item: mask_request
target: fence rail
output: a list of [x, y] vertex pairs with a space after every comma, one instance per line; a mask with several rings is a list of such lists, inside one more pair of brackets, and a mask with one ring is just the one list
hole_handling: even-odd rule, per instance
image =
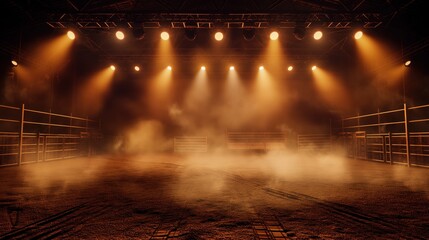
[[226, 131], [226, 145], [228, 149], [237, 150], [260, 150], [281, 149], [285, 149], [286, 145], [287, 136], [285, 132], [281, 131], [265, 132], [255, 132], [233, 131]]
[[10, 166], [45, 161], [86, 156], [93, 153], [95, 143], [101, 140], [101, 136], [98, 130], [98, 122], [85, 118], [35, 110], [27, 109], [22, 104], [21, 108], [4, 105], [0, 105], [0, 166]]
[[179, 153], [196, 153], [207, 152], [207, 136], [178, 136], [174, 138], [174, 152]]
[[403, 108], [399, 109], [351, 117], [342, 119], [342, 130], [340, 137], [341, 141], [346, 148], [350, 157], [357, 158], [366, 159], [393, 164], [403, 164], [409, 166], [420, 166], [429, 167], [429, 105], [425, 105], [409, 107], [405, 103]]

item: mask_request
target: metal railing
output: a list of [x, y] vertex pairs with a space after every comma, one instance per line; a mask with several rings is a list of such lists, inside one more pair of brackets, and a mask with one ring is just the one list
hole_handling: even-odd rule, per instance
[[286, 145], [287, 136], [285, 132], [281, 131], [263, 132], [254, 132], [232, 131], [226, 131], [226, 148], [233, 150], [260, 150], [281, 149], [285, 149]]
[[98, 122], [84, 118], [28, 109], [23, 104], [20, 108], [6, 105], [0, 105], [0, 166], [5, 166], [18, 165], [43, 161], [78, 157], [92, 154], [94, 150], [93, 146], [95, 142], [100, 140], [101, 136], [98, 132]]
[[207, 152], [208, 147], [207, 146], [207, 136], [176, 136], [178, 137], [174, 137], [174, 152], [177, 153], [198, 153]]
[[403, 108], [399, 109], [356, 116], [342, 119], [342, 129], [341, 140], [347, 150], [350, 157], [366, 159], [394, 164], [403, 164], [409, 166], [420, 166], [429, 167], [429, 105], [425, 105], [409, 107], [405, 103]]
[[331, 136], [328, 134], [302, 134], [297, 136], [297, 143], [298, 151], [327, 151], [331, 150], [332, 145], [331, 142]]

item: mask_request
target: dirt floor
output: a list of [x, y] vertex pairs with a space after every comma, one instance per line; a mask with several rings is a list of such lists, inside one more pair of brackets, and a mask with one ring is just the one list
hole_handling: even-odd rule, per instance
[[191, 155], [146, 154], [129, 156], [114, 155], [55, 161], [12, 167], [0, 168], [0, 239], [429, 239], [429, 169], [406, 167], [344, 158], [337, 154], [303, 154], [282, 152], [259, 154], [239, 154], [235, 153]]

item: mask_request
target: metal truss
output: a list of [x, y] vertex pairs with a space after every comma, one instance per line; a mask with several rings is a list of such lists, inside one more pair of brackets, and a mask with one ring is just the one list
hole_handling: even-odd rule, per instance
[[151, 28], [158, 28], [162, 27], [167, 28], [266, 28], [270, 27], [283, 28], [295, 28], [298, 24], [307, 28], [313, 27], [341, 29], [354, 27], [369, 28], [378, 28], [383, 22], [383, 18], [380, 13], [276, 13], [235, 13], [221, 14], [199, 13], [56, 13], [47, 15], [46, 23], [53, 28], [65, 28], [72, 27], [86, 29], [109, 29], [121, 27], [134, 28], [138, 27]]

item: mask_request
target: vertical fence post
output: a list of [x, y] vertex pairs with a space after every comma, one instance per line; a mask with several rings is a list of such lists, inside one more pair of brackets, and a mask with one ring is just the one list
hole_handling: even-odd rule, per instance
[[406, 156], [407, 166], [410, 167], [410, 148], [409, 137], [408, 124], [407, 107], [406, 103], [404, 103], [404, 122], [405, 136], [406, 152]]
[[36, 142], [37, 151], [36, 149], [37, 157], [37, 162], [39, 162], [40, 154], [40, 150], [39, 152], [40, 148], [40, 132], [37, 132], [36, 139], [37, 137], [37, 144]]
[[24, 124], [25, 106], [26, 105], [22, 104], [21, 109], [20, 130], [19, 135], [19, 140], [18, 157], [18, 165], [21, 165], [22, 161], [23, 147], [23, 142]]
[[381, 109], [377, 108], [377, 121], [378, 125], [377, 123], [378, 128], [378, 132], [380, 135], [381, 131], [381, 127], [380, 122], [381, 122], [380, 117], [380, 110]]
[[382, 142], [383, 158], [383, 162], [386, 163], [387, 154], [386, 153], [386, 136], [383, 135], [381, 136]]
[[393, 162], [392, 143], [392, 133], [390, 132], [388, 133], [389, 145], [389, 156], [390, 164], [394, 163]]

